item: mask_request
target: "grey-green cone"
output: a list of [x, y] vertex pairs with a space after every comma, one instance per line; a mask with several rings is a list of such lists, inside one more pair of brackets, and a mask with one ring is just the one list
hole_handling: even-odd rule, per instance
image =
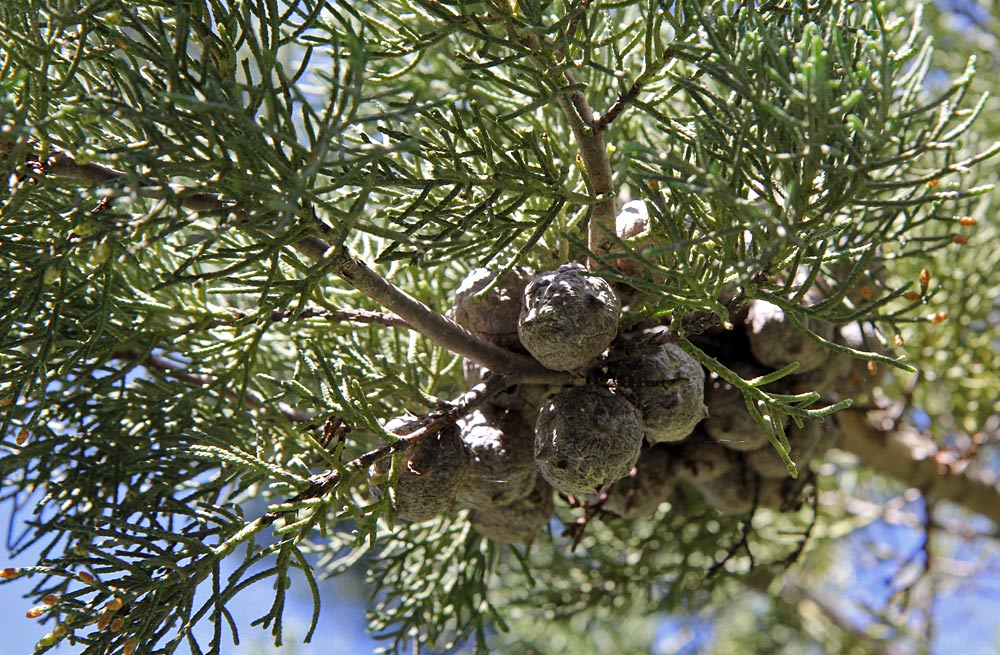
[[574, 388], [554, 396], [540, 410], [535, 429], [535, 458], [542, 476], [558, 491], [569, 494], [586, 495], [602, 490], [605, 486], [627, 475], [637, 461], [642, 443], [643, 427], [640, 412], [621, 396], [599, 385]]
[[602, 278], [587, 275], [584, 267], [578, 264], [565, 264], [557, 270], [543, 273], [534, 278], [526, 287], [518, 329], [522, 345], [543, 365], [553, 370], [572, 371], [583, 367], [604, 351], [616, 336], [620, 314], [620, 302], [610, 284]]

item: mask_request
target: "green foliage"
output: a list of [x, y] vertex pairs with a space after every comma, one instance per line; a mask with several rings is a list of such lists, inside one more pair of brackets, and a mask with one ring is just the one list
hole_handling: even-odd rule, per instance
[[494, 625], [504, 626], [503, 619], [488, 601], [488, 585], [496, 554], [488, 542], [473, 531], [463, 515], [406, 526], [383, 536], [381, 548], [373, 559], [367, 576], [375, 602], [369, 613], [369, 625], [379, 636], [391, 642], [386, 651], [394, 653], [404, 651], [407, 643], [424, 642], [438, 648], [451, 649], [473, 636], [481, 651], [486, 651], [486, 637]]
[[[761, 388], [785, 373], [745, 382], [696, 345], [685, 316], [731, 318], [724, 295], [766, 299], [787, 308], [803, 331], [808, 317], [840, 323], [869, 318], [910, 347], [866, 358], [902, 370], [948, 357], [950, 363], [919, 403], [971, 431], [995, 410], [995, 334], [985, 317], [997, 286], [984, 161], [998, 152], [970, 132], [983, 110], [970, 62], [956, 79], [930, 91], [934, 51], [917, 2], [561, 1], [226, 2], [219, 0], [164, 2], [18, 0], [0, 6], [0, 151], [8, 183], [0, 192], [0, 372], [3, 497], [28, 526], [14, 546], [44, 545], [30, 595], [61, 597], [48, 619], [64, 627], [40, 652], [67, 638], [87, 655], [122, 651], [133, 638], [148, 652], [225, 652], [231, 598], [273, 584], [275, 600], [258, 622], [280, 642], [284, 594], [292, 569], [334, 575], [369, 556], [374, 604], [370, 623], [396, 653], [413, 643], [441, 646], [471, 638], [485, 651], [498, 629], [537, 618], [575, 630], [585, 614], [598, 623], [695, 606], [761, 562], [779, 567], [798, 556], [817, 517], [812, 507], [791, 516], [718, 517], [689, 493], [676, 500], [687, 507], [638, 524], [593, 520], [574, 551], [556, 528], [526, 549], [493, 546], [471, 531], [463, 512], [417, 525], [393, 525], [390, 497], [374, 500], [357, 459], [389, 437], [380, 426], [390, 416], [431, 413], [462, 392], [461, 359], [360, 293], [341, 267], [350, 257], [372, 263], [382, 277], [443, 314], [463, 274], [476, 265], [550, 267], [587, 256], [586, 230], [598, 203], [565, 108], [581, 97], [603, 115], [607, 153], [620, 198], [646, 199], [653, 220], [649, 236], [638, 248], [619, 240], [599, 272], [642, 293], [624, 322], [668, 321], [689, 353], [743, 390], [749, 407], [791, 467], [781, 419], [818, 420], [847, 404], [817, 406], [819, 394], [780, 395]], [[822, 302], [804, 308], [799, 302], [819, 278], [832, 281]], [[968, 215], [981, 219], [969, 248], [953, 243]], [[301, 244], [320, 237], [331, 248], [319, 257], [305, 258]], [[190, 628], [203, 620], [216, 628], [208, 643], [198, 644]], [[941, 326], [927, 322], [946, 297], [951, 319]], [[271, 504], [263, 517], [243, 515], [252, 498]], [[914, 281], [932, 259], [934, 284], [922, 289]], [[125, 622], [117, 632], [94, 629], [111, 614]], [[864, 284], [875, 287], [868, 302], [850, 294]], [[194, 592], [208, 585], [213, 598], [198, 606]], [[632, 275], [611, 266], [617, 258], [637, 265]], [[219, 571], [227, 556], [238, 563], [227, 578]], [[564, 508], [560, 519], [569, 526], [581, 512]]]

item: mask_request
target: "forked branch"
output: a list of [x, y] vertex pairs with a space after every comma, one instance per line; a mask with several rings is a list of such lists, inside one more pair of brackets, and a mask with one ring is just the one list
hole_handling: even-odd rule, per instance
[[[512, 385], [520, 382], [555, 383], [566, 381], [566, 374], [548, 370], [530, 357], [508, 351], [478, 337], [389, 282], [351, 254], [345, 246], [333, 246], [318, 237], [307, 237], [293, 244], [296, 250], [314, 260], [332, 262], [335, 272], [347, 283], [397, 316], [436, 344], [506, 376]], [[29, 152], [25, 162], [37, 176], [56, 175], [82, 180], [92, 184], [107, 184], [127, 179], [125, 172], [97, 163], [79, 164], [67, 153], [57, 151], [45, 160]], [[182, 187], [151, 184], [137, 190], [140, 195], [161, 196], [166, 192], [177, 195], [184, 207], [193, 211], [238, 211], [238, 206], [216, 194], [206, 192], [186, 193]], [[0, 138], [0, 153], [8, 155], [14, 151], [15, 143]]]
[[873, 468], [910, 487], [917, 489], [930, 498], [950, 501], [966, 509], [990, 519], [1000, 532], [1000, 482], [994, 474], [975, 463], [956, 458], [938, 448], [935, 443], [912, 428], [899, 426], [894, 429], [882, 429], [873, 422], [874, 418], [856, 410], [846, 410], [838, 414], [843, 429], [839, 447], [858, 456], [862, 464]]

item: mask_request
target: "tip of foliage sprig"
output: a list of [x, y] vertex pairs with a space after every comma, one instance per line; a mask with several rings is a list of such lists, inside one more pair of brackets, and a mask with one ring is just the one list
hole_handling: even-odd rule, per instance
[[925, 294], [930, 282], [931, 276], [929, 269], [925, 268], [920, 271], [918, 279], [922, 292]]
[[58, 623], [53, 629], [53, 630], [45, 635], [36, 643], [35, 650], [36, 652], [50, 648], [60, 641], [68, 632], [66, 625], [62, 623]]
[[25, 616], [29, 619], [34, 619], [38, 618], [44, 614], [49, 608], [47, 605], [39, 605], [32, 607], [26, 612]]
[[114, 616], [110, 613], [104, 613], [97, 619], [96, 626], [99, 631], [105, 630], [110, 624]]

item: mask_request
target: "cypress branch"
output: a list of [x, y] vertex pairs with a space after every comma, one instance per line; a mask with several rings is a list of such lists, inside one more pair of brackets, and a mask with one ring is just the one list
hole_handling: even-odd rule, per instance
[[[512, 384], [519, 382], [558, 382], [566, 379], [564, 375], [546, 369], [530, 358], [504, 350], [473, 335], [446, 317], [436, 312], [384, 279], [360, 260], [350, 255], [345, 248], [332, 246], [318, 237], [306, 237], [291, 244], [295, 249], [312, 259], [333, 265], [339, 276], [370, 298], [391, 311], [436, 343], [452, 351], [508, 376]], [[59, 153], [51, 158], [58, 162], [57, 166], [43, 165], [40, 171], [60, 174], [90, 182], [106, 183], [126, 179], [126, 174], [108, 167], [93, 164], [79, 165], [66, 153]], [[185, 194], [181, 190], [183, 206], [193, 211], [239, 211], [238, 206], [210, 193]], [[27, 162], [37, 161], [37, 157], [29, 154]], [[4, 146], [11, 152], [14, 144]]]
[[[0, 415], [4, 496], [23, 530], [8, 540], [14, 551], [40, 547], [39, 565], [0, 571], [2, 579], [30, 578], [31, 614], [53, 626], [38, 651], [71, 641], [87, 655], [111, 652], [223, 652], [230, 609], [255, 584], [273, 584], [258, 624], [281, 644], [288, 583], [300, 569], [317, 604], [315, 575], [368, 566], [372, 596], [369, 624], [395, 653], [425, 647], [550, 651], [565, 640], [569, 652], [649, 649], [648, 616], [706, 606], [722, 612], [718, 625], [745, 626], [734, 591], [757, 573], [797, 569], [796, 589], [841, 580], [832, 539], [872, 519], [818, 500], [836, 493], [884, 499], [886, 477], [919, 487], [928, 499], [918, 522], [929, 574], [959, 517], [940, 497], [994, 520], [995, 483], [976, 461], [991, 452], [997, 387], [993, 298], [1000, 266], [989, 186], [997, 104], [983, 93], [996, 83], [990, 56], [974, 65], [967, 35], [935, 53], [927, 29], [941, 31], [941, 11], [905, 0], [884, 3], [592, 2], [390, 0], [366, 5], [299, 0], [283, 4], [206, 2], [155, 5], [117, 0], [77, 7], [16, 0], [0, 5], [0, 150], [7, 182], [0, 194]], [[395, 520], [394, 487], [380, 497], [364, 473], [470, 412], [489, 429], [518, 425], [529, 464], [539, 406], [570, 384], [598, 386], [630, 403], [672, 380], [624, 381], [667, 346], [680, 345], [711, 390], [725, 392], [766, 448], [750, 454], [709, 430], [712, 415], [680, 442], [641, 446], [672, 462], [645, 518], [615, 515], [638, 507], [642, 466], [591, 498], [529, 494], [555, 505], [554, 522], [526, 548], [498, 544], [483, 518], [527, 523], [512, 507], [463, 509], [413, 524]], [[581, 257], [620, 291], [625, 310], [610, 349], [573, 374], [549, 371], [527, 356], [475, 336], [442, 313], [472, 268], [548, 270]], [[811, 622], [789, 622], [787, 614], [808, 595], [783, 594], [730, 651], [769, 652], [788, 646], [767, 640], [796, 624], [814, 648], [842, 651], [875, 645], [826, 605]], [[787, 314], [785, 341], [818, 347], [819, 370], [759, 354], [747, 313], [764, 300]], [[930, 434], [870, 422], [885, 401], [900, 397], [933, 415]], [[833, 453], [819, 468], [806, 437], [836, 427], [839, 416], [849, 430], [842, 441], [871, 471], [855, 475], [852, 460]], [[922, 585], [908, 585], [874, 620], [901, 635]], [[616, 234], [617, 202], [643, 203], [649, 224], [640, 234]], [[422, 426], [385, 446], [384, 420], [422, 416]], [[777, 460], [800, 477], [764, 480], [767, 462]], [[904, 374], [910, 368], [934, 370], [910, 388]], [[930, 442], [965, 444], [961, 457]], [[485, 384], [464, 391], [481, 370], [490, 368]], [[942, 82], [941, 61], [957, 78]]]

